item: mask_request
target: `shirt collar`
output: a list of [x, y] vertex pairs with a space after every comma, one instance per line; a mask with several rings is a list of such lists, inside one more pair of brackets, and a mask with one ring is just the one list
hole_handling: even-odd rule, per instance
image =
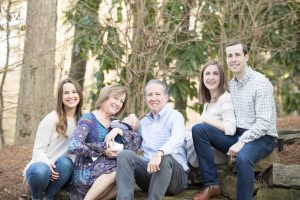
[[252, 69], [249, 65], [247, 69], [247, 70], [243, 77], [239, 80], [235, 77], [233, 78], [233, 82], [239, 87], [243, 87], [248, 81], [251, 76], [253, 70]]
[[[160, 112], [155, 115], [155, 118], [160, 119], [167, 114], [167, 113], [171, 108], [167, 103], [162, 109]], [[152, 116], [152, 112], [150, 112], [145, 115], [150, 119], [154, 119], [153, 114]]]

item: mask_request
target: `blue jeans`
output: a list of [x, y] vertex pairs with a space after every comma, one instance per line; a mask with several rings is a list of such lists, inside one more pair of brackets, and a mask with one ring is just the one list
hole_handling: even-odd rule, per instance
[[32, 199], [41, 199], [42, 197], [42, 193], [45, 192], [45, 196], [48, 200], [52, 200], [57, 192], [62, 187], [71, 180], [72, 175], [73, 171], [73, 164], [72, 160], [68, 157], [67, 156], [63, 156], [58, 158], [55, 162], [55, 164], [56, 168], [54, 170], [59, 173], [59, 177], [57, 180], [53, 181], [50, 180], [51, 176], [51, 172], [49, 167], [46, 163], [40, 162], [36, 162], [30, 165], [30, 166], [26, 172], [26, 177], [30, 190]]
[[[227, 153], [230, 147], [237, 142], [239, 138], [247, 129], [237, 128], [235, 135], [231, 136], [226, 135], [218, 129], [208, 124], [204, 123], [200, 123], [192, 127], [192, 135], [195, 149], [198, 159], [200, 172], [205, 186], [218, 184], [216, 168], [214, 162], [212, 147], [224, 153]], [[237, 155], [237, 200], [248, 200], [252, 199], [254, 183], [255, 178], [254, 175], [254, 164], [261, 159], [269, 155], [273, 151], [275, 142], [273, 136], [266, 135], [253, 141], [245, 144], [243, 148], [239, 152]]]

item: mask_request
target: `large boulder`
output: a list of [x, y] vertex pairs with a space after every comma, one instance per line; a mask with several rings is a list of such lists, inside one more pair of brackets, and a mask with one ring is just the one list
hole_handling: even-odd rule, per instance
[[237, 178], [234, 176], [229, 176], [231, 175], [227, 176], [224, 180], [221, 188], [223, 196], [228, 197], [230, 199], [236, 199], [237, 189], [236, 187], [237, 183]]
[[289, 188], [300, 189], [300, 165], [285, 165], [277, 163], [274, 163], [272, 167], [271, 172], [268, 179], [269, 185], [273, 187], [278, 187]]
[[256, 195], [256, 196], [253, 197], [253, 200], [299, 200], [300, 198], [300, 190], [291, 189], [275, 188], [270, 188], [268, 189], [259, 189]]

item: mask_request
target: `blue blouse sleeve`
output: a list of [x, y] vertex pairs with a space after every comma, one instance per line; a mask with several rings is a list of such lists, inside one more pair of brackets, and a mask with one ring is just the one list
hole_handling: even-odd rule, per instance
[[79, 119], [78, 125], [74, 132], [71, 135], [69, 143], [68, 153], [73, 154], [80, 156], [84, 156], [88, 157], [89, 156], [93, 156], [97, 157], [102, 155], [103, 154], [106, 147], [106, 146], [105, 142], [93, 143], [86, 143], [85, 141], [91, 129], [92, 125], [93, 122], [88, 118], [87, 118], [84, 114], [80, 120]]

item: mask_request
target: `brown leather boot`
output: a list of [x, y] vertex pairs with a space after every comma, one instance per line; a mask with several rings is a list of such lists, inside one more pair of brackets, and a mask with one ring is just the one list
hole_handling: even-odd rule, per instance
[[209, 185], [211, 186], [207, 186], [202, 189], [201, 192], [197, 193], [192, 199], [193, 200], [209, 200], [211, 198], [215, 197], [219, 197], [221, 194], [221, 190], [219, 186], [220, 185]]

